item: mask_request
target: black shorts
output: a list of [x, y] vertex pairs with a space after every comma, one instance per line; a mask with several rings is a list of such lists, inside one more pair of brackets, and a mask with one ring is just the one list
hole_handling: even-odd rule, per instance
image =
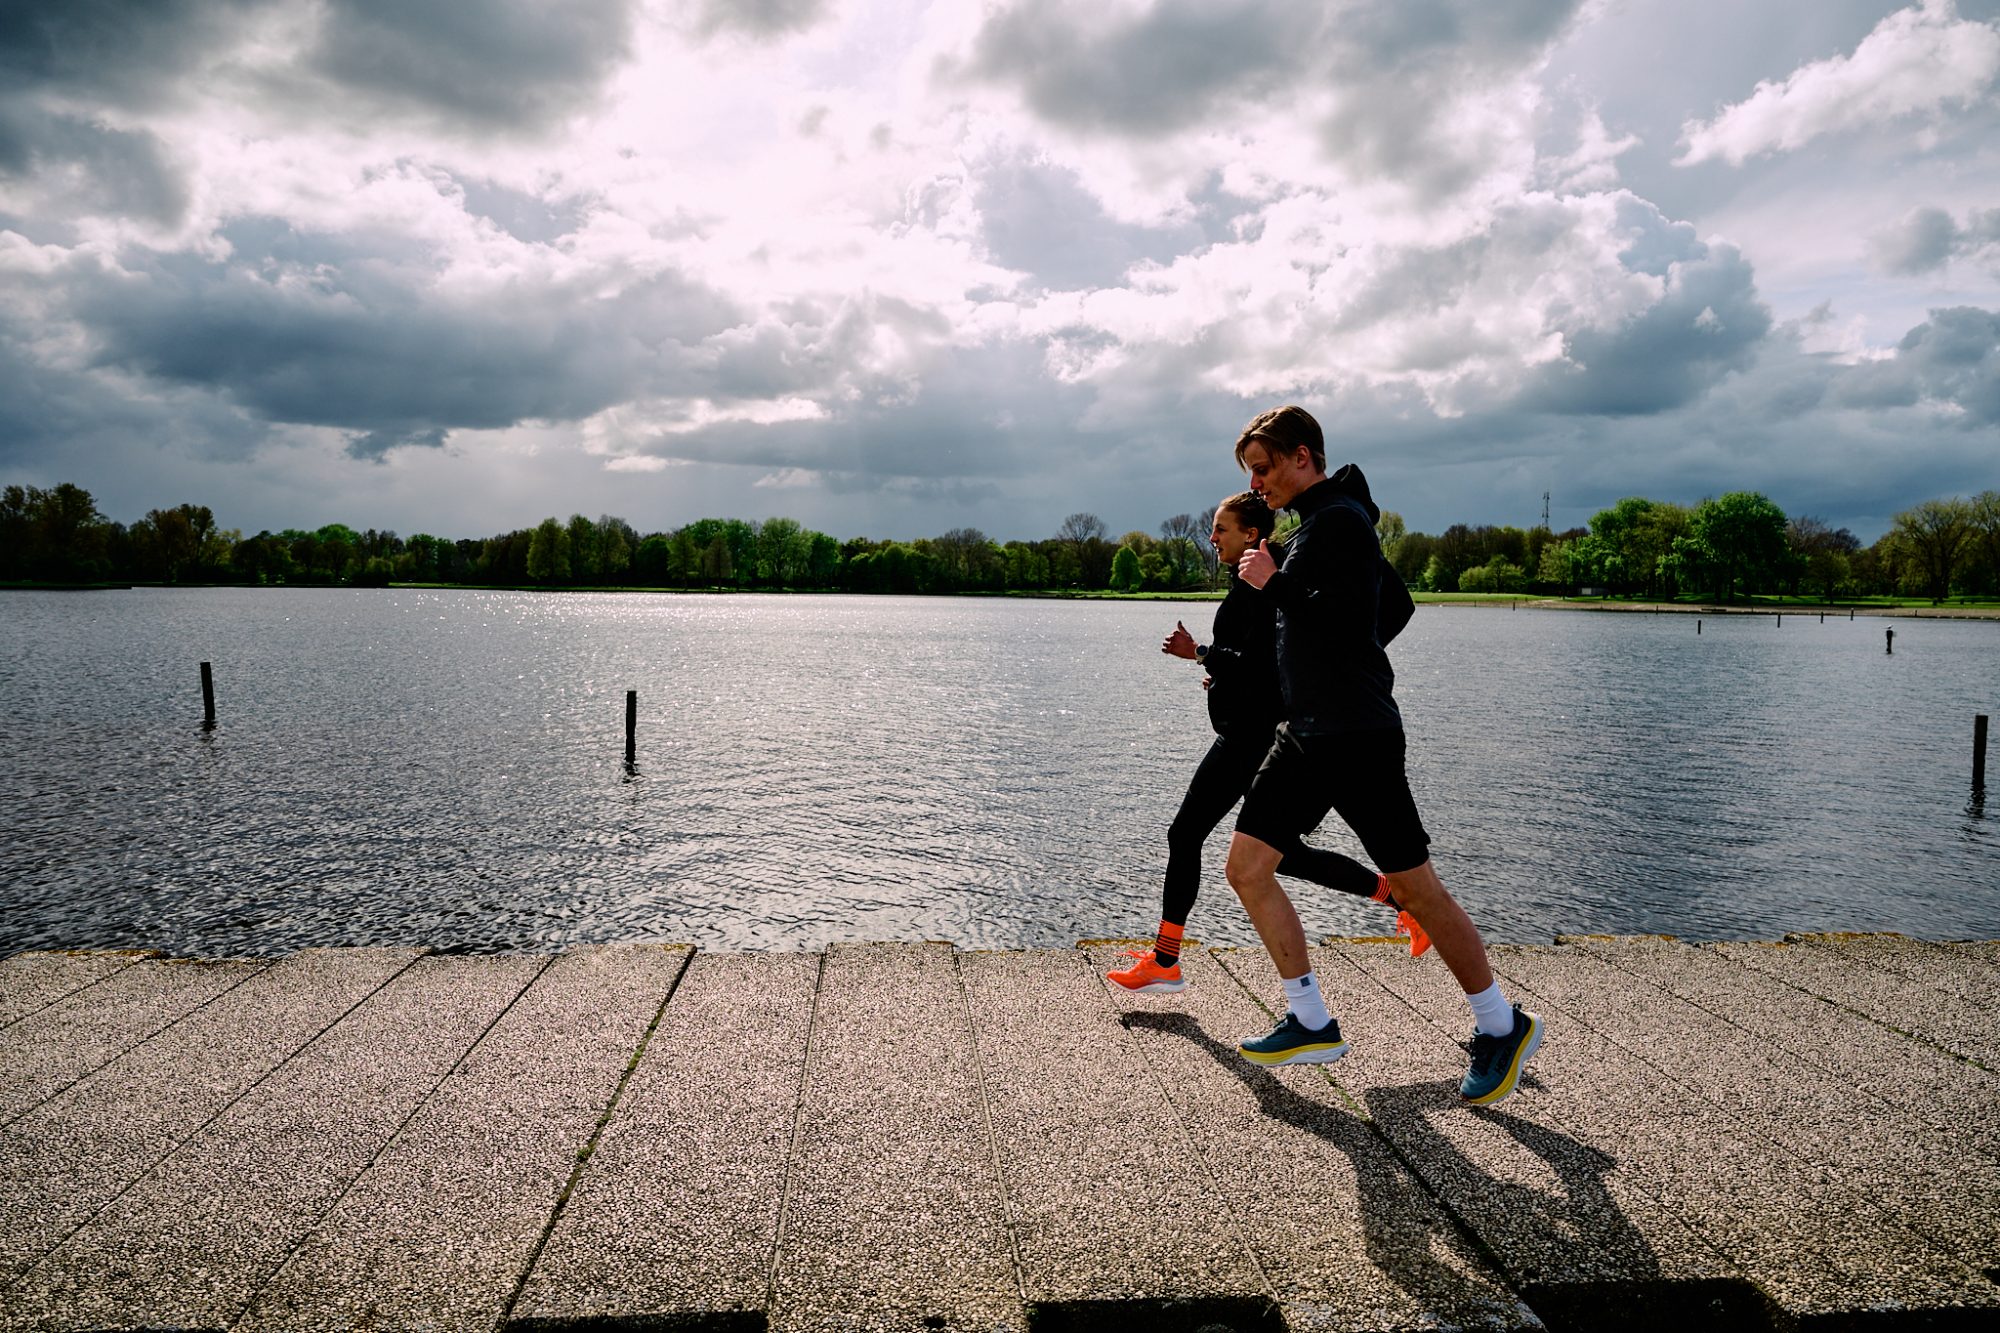
[[1315, 829], [1330, 811], [1337, 812], [1355, 833], [1378, 870], [1388, 875], [1412, 869], [1428, 861], [1430, 840], [1416, 809], [1405, 771], [1405, 737], [1401, 730], [1368, 731], [1335, 735], [1294, 735], [1288, 724], [1281, 724], [1242, 804], [1235, 828], [1239, 832], [1280, 849]]

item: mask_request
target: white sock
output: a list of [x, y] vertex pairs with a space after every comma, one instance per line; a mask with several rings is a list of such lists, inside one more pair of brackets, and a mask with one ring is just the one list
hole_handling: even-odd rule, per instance
[[1504, 1037], [1510, 1035], [1513, 1025], [1512, 1008], [1496, 979], [1485, 991], [1466, 996], [1479, 1031], [1495, 1037]]
[[1295, 979], [1281, 979], [1289, 1010], [1307, 1030], [1317, 1030], [1325, 1027], [1333, 1020], [1317, 987], [1314, 974], [1310, 971]]

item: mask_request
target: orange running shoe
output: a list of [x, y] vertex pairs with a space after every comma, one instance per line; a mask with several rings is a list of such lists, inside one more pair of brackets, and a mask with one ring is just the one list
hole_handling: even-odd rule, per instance
[[1406, 911], [1399, 910], [1396, 925], [1397, 934], [1409, 936], [1412, 958], [1419, 957], [1431, 947], [1431, 941], [1421, 925]]
[[1136, 960], [1126, 969], [1107, 973], [1108, 979], [1126, 990], [1137, 993], [1174, 993], [1186, 988], [1179, 965], [1168, 968], [1161, 967], [1153, 950], [1127, 950], [1128, 955]]

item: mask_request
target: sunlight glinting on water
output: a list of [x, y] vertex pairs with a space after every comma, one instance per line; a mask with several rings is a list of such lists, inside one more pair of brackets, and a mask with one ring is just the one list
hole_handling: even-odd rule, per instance
[[[0, 846], [0, 947], [139, 946], [206, 954], [272, 954], [311, 944], [410, 942], [477, 950], [547, 949], [597, 939], [675, 939], [728, 948], [800, 948], [862, 938], [939, 938], [982, 947], [1067, 944], [1080, 937], [1149, 933], [1156, 917], [1165, 828], [1209, 737], [1197, 669], [1157, 651], [1176, 618], [1205, 631], [1213, 608], [1193, 604], [940, 599], [204, 589], [16, 596], [0, 650], [0, 693], [16, 756], [0, 781], [8, 835]], [[1557, 932], [1662, 931], [1700, 938], [1768, 937], [1793, 929], [1892, 929], [1937, 937], [2000, 934], [2000, 860], [1986, 811], [1968, 806], [1970, 717], [2000, 702], [2000, 625], [1900, 621], [1896, 655], [1882, 652], [1882, 621], [1709, 617], [1698, 637], [1689, 617], [1424, 608], [1394, 648], [1415, 788], [1442, 872], [1493, 940], [1545, 940]], [[1247, 943], [1253, 935], [1220, 875], [1227, 824], [1212, 837], [1191, 935]], [[1310, 932], [1381, 933], [1390, 923], [1378, 905], [1309, 890], [1296, 894]], [[215, 661], [220, 727], [202, 734], [196, 663]], [[622, 768], [625, 690], [640, 694], [637, 773]], [[1354, 837], [1331, 818], [1316, 840], [1359, 857]]]

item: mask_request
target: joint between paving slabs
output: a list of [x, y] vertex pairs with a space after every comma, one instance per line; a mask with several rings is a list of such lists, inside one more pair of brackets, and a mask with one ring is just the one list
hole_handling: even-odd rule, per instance
[[[1188, 1162], [1200, 1164], [1198, 1168], [1207, 1177], [1210, 1195], [1220, 1200], [1223, 1196], [1220, 1182], [1211, 1170], [1186, 1118], [1176, 1105], [1172, 1093], [1160, 1071], [1144, 1052], [1134, 1049], [1135, 1062], [1144, 1066], [1160, 1091], [1159, 1102], [1171, 1112], [1182, 1138]], [[1237, 1246], [1255, 1268], [1267, 1298], [1276, 1306], [1276, 1285], [1269, 1272], [1245, 1233], [1234, 1209], [1228, 1209], [1226, 1215]], [[1129, 1049], [1134, 1044], [1130, 1029], [1112, 1007], [1110, 994], [1099, 982], [1103, 1005], [1117, 1024]]]
[[[54, 1100], [118, 1060], [144, 1046], [182, 1022], [192, 1018], [210, 1005], [216, 1003], [239, 987], [268, 970], [269, 963], [248, 972], [238, 980], [190, 1009], [174, 1017], [143, 1037], [111, 1055], [98, 1065], [80, 1074], [36, 1103], [0, 1122], [0, 1128], [8, 1127]], [[122, 968], [63, 996], [31, 1014], [23, 1015], [22, 1019], [32, 1017], [123, 973], [128, 969]]]
[[40, 1014], [70, 998], [114, 978], [139, 962], [164, 956], [162, 950], [61, 950], [49, 951], [61, 956], [78, 957], [91, 957], [106, 953], [129, 956], [124, 965], [73, 989], [56, 996], [32, 1010], [0, 1023], [0, 1031]]
[[1716, 956], [1749, 973], [1774, 980], [1796, 991], [1928, 1048], [1990, 1073], [2000, 1074], [2000, 1070], [1983, 1062], [1944, 1045], [1924, 1034], [1907, 1031], [1868, 1012], [1823, 995], [1784, 976], [1752, 967], [1728, 955], [1718, 953]]
[[962, 954], [954, 947], [953, 967], [970, 1041], [973, 1081], [977, 1089], [985, 1138], [1009, 1243], [1009, 1249], [1017, 1288], [1025, 1307], [1029, 1299], [1018, 1231], [1018, 1224], [1006, 1184], [1005, 1170], [993, 1129], [989, 1092], [987, 1087], [978, 1029], [973, 1019], [968, 990], [962, 968]]
[[116, 1190], [12, 1278], [0, 1282], [0, 1291], [13, 1286], [28, 1276], [55, 1251], [140, 1184], [154, 1174], [167, 1159], [205, 1132], [238, 1104], [253, 1093], [267, 1080], [400, 976], [430, 950], [423, 949], [334, 1017], [289, 1053], [244, 1087], [241, 1091]]
[[[1444, 1216], [1473, 1249], [1501, 1276], [1524, 1306], [1533, 1310], [1522, 1291], [1523, 1284], [1498, 1251], [1491, 1247], [1470, 1222], [1443, 1193], [1436, 1189], [1418, 1168], [1416, 1162], [1338, 1082], [1327, 1067], [1317, 1067], [1319, 1073], [1332, 1085], [1417, 1185], [1435, 1202]], [[1340, 962], [1358, 973], [1390, 1002], [1408, 1008], [1423, 1022], [1448, 1040], [1450, 1036], [1408, 1002], [1350, 960], [1340, 957]], [[1227, 975], [1269, 1014], [1269, 1008], [1228, 964], [1227, 960], [1217, 957]]]
[[765, 1306], [767, 1313], [776, 1303], [777, 1281], [794, 1182], [797, 1175], [804, 1106], [810, 1081], [816, 1033], [818, 1005], [824, 981], [827, 957], [823, 949], [817, 958], [794, 1111], [794, 1120], [781, 1192], [767, 1279]]
[[528, 990], [557, 960], [551, 955], [491, 1019], [379, 1144], [361, 1167], [298, 1234], [284, 1254], [263, 1277], [231, 1324], [236, 1325], [254, 1307], [265, 1291], [326, 1219], [331, 1215], [430, 1101], [437, 1091], [456, 1072]]
[[513, 1314], [533, 1270], [560, 1220], [605, 1129], [614, 1114], [629, 1081], [639, 1065], [673, 997], [692, 964], [695, 950], [689, 949], [683, 956], [680, 967], [669, 982], [655, 1011], [584, 1145], [578, 1151], [571, 1171], [540, 1234], [524, 1260], [513, 1289], [503, 1306], [495, 1327], [505, 1329], [511, 1325]]

